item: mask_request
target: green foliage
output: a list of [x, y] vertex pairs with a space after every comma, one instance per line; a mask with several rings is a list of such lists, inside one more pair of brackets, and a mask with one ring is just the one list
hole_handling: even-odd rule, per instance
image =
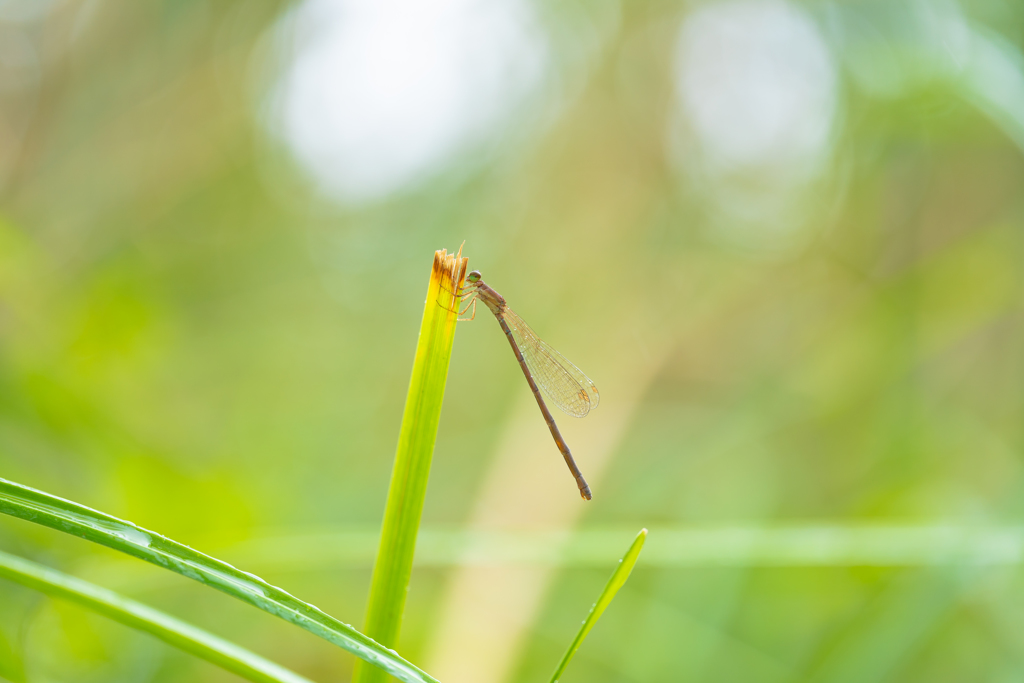
[[641, 529], [628, 550], [622, 558], [582, 624], [576, 636], [565, 653], [551, 678], [551, 683], [557, 683], [562, 674], [588, 634], [611, 602], [619, 590], [627, 581], [638, 558], [647, 535], [647, 529]]
[[[455, 332], [459, 298], [455, 296], [462, 284], [468, 259], [461, 258], [461, 248], [457, 256], [448, 256], [443, 249], [435, 255], [406, 402], [373, 576], [365, 626], [366, 634], [390, 648], [396, 644], [401, 624], [440, 415]], [[357, 663], [353, 676], [354, 682], [369, 683], [386, 679], [383, 671]]]
[[379, 667], [406, 683], [423, 683], [435, 680], [402, 658], [351, 627], [255, 576], [146, 529], [75, 503], [0, 478], [0, 512], [56, 529], [134, 556], [198, 581], [279, 617], [347, 650], [358, 657]]
[[[636, 529], [656, 523], [640, 564], [562, 676], [595, 682], [1024, 681], [1024, 535], [1024, 201], [1024, 2], [509, 2], [542, 49], [520, 55], [546, 78], [531, 112], [417, 175], [416, 183], [368, 203], [334, 202], [293, 162], [276, 125], [281, 82], [310, 41], [279, 40], [299, 2], [157, 3], [3, 3], [0, 115], [0, 476], [99, 507], [235, 563], [351, 622], [363, 617], [422, 308], [424, 259], [438, 246], [468, 240], [475, 262], [534, 328], [596, 380], [605, 402], [593, 417], [558, 424], [601, 495], [579, 515], [520, 530], [514, 517], [487, 527], [488, 485], [505, 461], [525, 485], [506, 493], [527, 508], [532, 484], [548, 475], [503, 459], [523, 432], [544, 430], [518, 367], [491, 321], [458, 327], [423, 520], [399, 650], [417, 663], [441, 646], [438, 623], [458, 614], [451, 581], [481, 561], [503, 574], [486, 585], [504, 595], [522, 566], [544, 577], [543, 592], [523, 621], [489, 620], [487, 639], [517, 645], [480, 683], [546, 681], [607, 575]], [[0, 674], [56, 681], [141, 680], [99, 669], [139, 667], [158, 683], [216, 683], [220, 669], [192, 666], [124, 627], [89, 633], [91, 622], [30, 608], [39, 596], [5, 581], [0, 584]], [[44, 562], [199, 623], [221, 595], [103, 548], [0, 514], [0, 549]], [[348, 679], [352, 657], [231, 599], [215, 630], [317, 679]], [[766, 78], [804, 54], [773, 19], [782, 11], [819, 36], [835, 80], [832, 128], [801, 127], [793, 139], [775, 133], [820, 99], [806, 80]], [[725, 49], [721, 61], [684, 62], [679, 39], [692, 15], [711, 11], [726, 25], [755, 17], [755, 40], [777, 57], [754, 62]], [[696, 111], [737, 151], [756, 132], [772, 134], [756, 165], [706, 155]], [[741, 103], [762, 125], [737, 129], [728, 103]], [[804, 157], [802, 141], [828, 139], [819, 156]], [[397, 62], [366, 62], [365, 79]], [[367, 532], [357, 553], [346, 534]], [[684, 64], [717, 69], [700, 79]]]
[[[310, 683], [309, 680], [258, 655], [185, 622], [111, 591], [24, 559], [0, 552], [0, 577], [55, 597], [70, 601], [128, 626], [148, 633], [175, 647], [201, 658], [256, 683]], [[0, 674], [12, 680], [19, 680], [0, 668]]]

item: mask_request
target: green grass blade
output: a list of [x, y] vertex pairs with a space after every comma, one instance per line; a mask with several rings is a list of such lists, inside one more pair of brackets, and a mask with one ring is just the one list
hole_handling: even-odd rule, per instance
[[0, 577], [57, 598], [65, 599], [133, 628], [146, 632], [177, 648], [201, 658], [251, 681], [259, 683], [311, 683], [307, 679], [228, 641], [157, 610], [90, 583], [24, 559], [0, 552]]
[[618, 591], [626, 582], [638, 558], [647, 535], [647, 529], [641, 529], [628, 550], [611, 576], [597, 600], [593, 605], [576, 636], [563, 656], [551, 679], [551, 683], [557, 683], [560, 677], [588, 634], [615, 596]]
[[[454, 294], [461, 287], [468, 259], [461, 258], [461, 248], [457, 255], [447, 255], [443, 249], [435, 254], [395, 459], [368, 602], [365, 630], [368, 635], [386, 646], [394, 647], [397, 642], [412, 566], [418, 530], [426, 491], [453, 343], [459, 301]], [[352, 680], [357, 683], [373, 683], [387, 679], [382, 671], [356, 663]]]
[[381, 668], [405, 683], [437, 683], [435, 679], [394, 653], [351, 627], [255, 576], [237, 569], [226, 563], [198, 552], [188, 547], [130, 523], [86, 507], [16, 483], [0, 479], [0, 512], [56, 529], [137, 557], [180, 574], [242, 600], [264, 611], [279, 617], [347, 650], [361, 659]]
[[26, 677], [23, 663], [20, 652], [7, 639], [4, 633], [0, 630], [0, 680], [5, 680], [11, 683], [26, 683]]

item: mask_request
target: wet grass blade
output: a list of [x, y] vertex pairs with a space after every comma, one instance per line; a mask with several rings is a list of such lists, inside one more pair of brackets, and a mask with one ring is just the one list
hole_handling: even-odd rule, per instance
[[286, 620], [346, 650], [407, 683], [437, 683], [435, 679], [391, 651], [344, 623], [253, 575], [239, 570], [226, 563], [198, 552], [188, 547], [130, 523], [75, 503], [4, 479], [0, 479], [0, 512], [56, 529], [131, 555], [175, 572], [242, 600], [266, 612]]
[[[453, 343], [459, 302], [455, 294], [462, 286], [468, 259], [461, 257], [461, 247], [457, 255], [449, 255], [442, 249], [435, 254], [395, 459], [371, 586], [364, 629], [368, 636], [389, 647], [394, 647], [398, 639], [440, 415]], [[374, 683], [387, 679], [382, 670], [357, 664], [352, 676], [355, 683]]]
[[551, 683], [557, 683], [567, 666], [587, 635], [613, 599], [618, 591], [626, 582], [638, 558], [647, 535], [647, 529], [641, 529], [637, 536], [613, 573], [597, 600], [593, 605], [576, 636], [563, 656], [551, 679]]
[[175, 647], [212, 663], [255, 683], [311, 683], [307, 679], [252, 652], [178, 619], [106, 589], [19, 557], [0, 552], [0, 577], [57, 598], [67, 600], [133, 628], [146, 632]]

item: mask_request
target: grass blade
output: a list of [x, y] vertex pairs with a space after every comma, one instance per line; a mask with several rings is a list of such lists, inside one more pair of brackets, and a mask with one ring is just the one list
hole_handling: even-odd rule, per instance
[[25, 559], [0, 552], [0, 577], [52, 596], [70, 601], [128, 626], [148, 633], [179, 649], [197, 656], [251, 681], [258, 683], [311, 683], [307, 679], [228, 641], [157, 610], [85, 581], [75, 578]]
[[[386, 646], [394, 647], [398, 638], [412, 566], [417, 536], [427, 485], [454, 338], [459, 301], [455, 294], [462, 285], [468, 259], [461, 257], [461, 247], [457, 255], [447, 255], [445, 249], [435, 252], [433, 264], [391, 480], [368, 603], [365, 630], [368, 635]], [[387, 679], [382, 671], [357, 663], [353, 675], [354, 683], [373, 683]]]
[[626, 582], [638, 558], [647, 535], [647, 529], [641, 529], [637, 536], [615, 570], [588, 614], [576, 636], [563, 656], [551, 679], [551, 683], [557, 683], [567, 666], [587, 635], [613, 599], [618, 591]]
[[7, 639], [4, 633], [0, 630], [0, 680], [10, 681], [8, 683], [27, 683], [24, 666], [20, 652]]
[[396, 654], [351, 627], [255, 576], [237, 569], [226, 563], [198, 552], [188, 547], [130, 523], [75, 503], [4, 479], [0, 479], [0, 512], [56, 529], [114, 549], [163, 567], [242, 600], [264, 611], [279, 617], [347, 650], [361, 659], [377, 666], [406, 683], [436, 683], [436, 680]]

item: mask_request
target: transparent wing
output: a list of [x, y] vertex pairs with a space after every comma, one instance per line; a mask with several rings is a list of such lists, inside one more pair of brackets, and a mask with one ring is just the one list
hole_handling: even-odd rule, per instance
[[505, 307], [502, 313], [523, 356], [530, 373], [545, 396], [562, 411], [575, 417], [584, 417], [598, 405], [600, 398], [599, 393], [594, 383], [580, 370], [537, 336], [527, 324], [510, 309]]

